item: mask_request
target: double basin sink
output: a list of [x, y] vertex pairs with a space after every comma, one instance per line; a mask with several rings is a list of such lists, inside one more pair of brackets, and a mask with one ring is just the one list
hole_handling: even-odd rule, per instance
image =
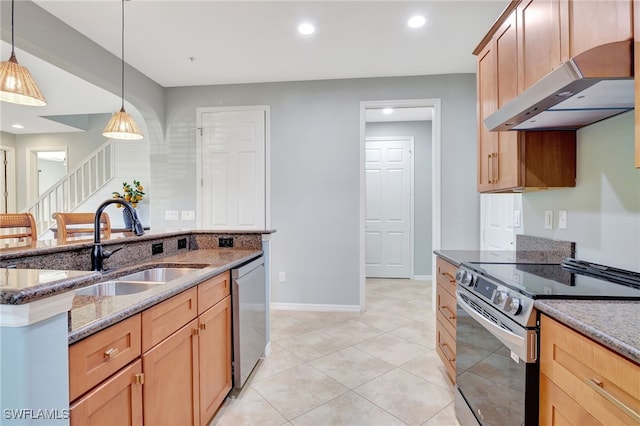
[[111, 280], [99, 283], [76, 290], [74, 294], [84, 296], [114, 296], [135, 294], [166, 283], [182, 277], [196, 271], [201, 267], [155, 267], [130, 274]]

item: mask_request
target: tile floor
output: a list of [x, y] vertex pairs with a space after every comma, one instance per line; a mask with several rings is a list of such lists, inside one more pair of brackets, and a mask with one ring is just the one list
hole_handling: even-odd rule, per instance
[[431, 307], [431, 285], [430, 281], [378, 279], [367, 279], [367, 312], [363, 314], [346, 313], [271, 311], [271, 354], [259, 363], [241, 393], [230, 395], [210, 424], [224, 426], [259, 425], [364, 425], [368, 426], [417, 425], [457, 426], [453, 405], [452, 388], [435, 350], [435, 317]]

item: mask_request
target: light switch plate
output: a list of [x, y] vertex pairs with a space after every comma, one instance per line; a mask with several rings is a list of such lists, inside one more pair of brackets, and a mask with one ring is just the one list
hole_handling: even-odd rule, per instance
[[165, 211], [165, 220], [171, 221], [174, 220], [178, 220], [178, 211], [174, 210], [169, 210]]
[[547, 229], [553, 229], [553, 211], [549, 210], [546, 210], [545, 212], [544, 223], [544, 228]]
[[519, 228], [521, 225], [521, 211], [519, 210], [515, 210], [514, 212], [513, 225], [515, 228]]
[[194, 220], [195, 218], [195, 212], [190, 210], [188, 211], [181, 211], [181, 219], [186, 221], [189, 220]]

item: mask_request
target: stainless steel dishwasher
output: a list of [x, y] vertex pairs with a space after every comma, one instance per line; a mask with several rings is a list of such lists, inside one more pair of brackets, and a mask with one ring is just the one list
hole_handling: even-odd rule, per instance
[[237, 268], [232, 270], [232, 287], [231, 291], [232, 299], [233, 351], [233, 384], [235, 388], [241, 388], [264, 353], [266, 342], [266, 302], [264, 257], [261, 257]]

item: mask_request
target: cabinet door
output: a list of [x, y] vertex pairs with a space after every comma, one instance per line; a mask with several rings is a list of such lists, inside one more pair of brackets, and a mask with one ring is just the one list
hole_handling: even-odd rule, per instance
[[477, 68], [477, 79], [478, 113], [477, 127], [478, 137], [478, 164], [477, 168], [478, 176], [478, 191], [483, 192], [492, 190], [494, 186], [493, 178], [494, 172], [493, 168], [495, 163], [494, 154], [496, 150], [497, 140], [497, 133], [489, 131], [483, 122], [484, 118], [496, 111], [497, 107], [496, 66], [496, 58], [493, 43], [489, 43], [482, 52], [478, 55]]
[[601, 0], [597, 1], [569, 0], [560, 11], [564, 15], [561, 22], [566, 28], [563, 32], [563, 41], [567, 40], [569, 45], [562, 50], [569, 50], [563, 59], [567, 60], [583, 52], [604, 44], [619, 41], [629, 40], [633, 38], [632, 2], [628, 0]]
[[198, 330], [198, 320], [194, 319], [189, 323], [142, 356], [145, 379], [143, 387], [144, 416], [145, 424], [154, 426], [193, 425], [198, 424], [199, 403]]
[[540, 378], [539, 421], [539, 425], [544, 426], [576, 425], [585, 426], [597, 426], [602, 425], [582, 407], [567, 395], [547, 377], [541, 373]]
[[75, 402], [70, 408], [70, 426], [97, 426], [101, 425], [108, 426], [114, 425], [125, 426], [141, 426], [143, 422], [142, 397], [142, 386], [137, 378], [142, 374], [142, 361], [138, 360], [114, 375], [82, 398]]
[[517, 7], [517, 18], [519, 53], [518, 69], [519, 87], [520, 92], [524, 91], [562, 63], [561, 44], [560, 1], [538, 0], [525, 0]]
[[231, 389], [232, 385], [232, 371], [231, 308], [231, 297], [227, 296], [199, 317], [199, 345], [200, 401], [200, 425], [206, 426]]

